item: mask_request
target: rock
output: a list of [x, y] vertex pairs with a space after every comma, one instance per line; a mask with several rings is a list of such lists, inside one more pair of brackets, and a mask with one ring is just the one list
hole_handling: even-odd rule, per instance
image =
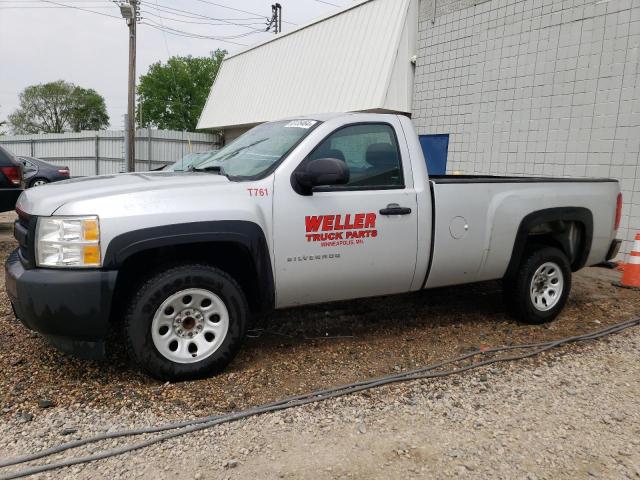
[[20, 412], [22, 413], [18, 414], [17, 419], [18, 423], [27, 423], [32, 421], [34, 417], [32, 414], [25, 412]]
[[10, 361], [10, 365], [14, 367], [19, 365], [25, 362], [23, 358], [15, 358], [17, 359], [13, 359]]
[[223, 468], [228, 469], [236, 468], [239, 464], [239, 462], [238, 461], [234, 459], [232, 459], [225, 461], [223, 464]]
[[68, 427], [61, 430], [60, 434], [64, 436], [73, 434], [77, 432], [77, 429], [72, 427]]
[[48, 399], [41, 399], [39, 400], [38, 401], [38, 406], [43, 409], [49, 408], [54, 406], [54, 402], [52, 400]]
[[357, 428], [358, 432], [361, 434], [365, 434], [367, 430], [366, 425], [363, 423], [358, 423]]

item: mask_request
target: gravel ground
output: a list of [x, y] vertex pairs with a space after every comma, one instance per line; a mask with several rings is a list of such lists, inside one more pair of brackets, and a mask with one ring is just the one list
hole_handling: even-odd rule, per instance
[[[572, 346], [533, 360], [436, 381], [414, 382], [217, 428], [114, 459], [61, 471], [50, 478], [245, 478], [252, 475], [261, 478], [447, 478], [452, 476], [512, 478], [640, 477], [638, 360], [640, 332], [634, 331], [588, 346]], [[97, 432], [235, 410], [291, 395], [421, 366], [480, 347], [541, 341], [583, 333], [640, 315], [640, 293], [611, 286], [619, 273], [601, 269], [587, 269], [574, 276], [574, 288], [565, 312], [552, 325], [537, 327], [516, 324], [505, 314], [499, 284], [489, 283], [399, 296], [293, 309], [275, 314], [268, 322], [257, 326], [229, 370], [216, 378], [176, 384], [161, 384], [132, 370], [117, 344], [107, 362], [97, 363], [73, 359], [53, 350], [37, 335], [28, 332], [14, 320], [3, 287], [0, 299], [0, 457], [13, 456]], [[0, 224], [0, 261], [15, 246]]]
[[[236, 479], [251, 478], [482, 478], [572, 479], [577, 478], [640, 478], [640, 363], [640, 332], [636, 329], [578, 349], [565, 348], [530, 361], [507, 364], [441, 380], [416, 381], [237, 422], [156, 445], [141, 451], [83, 466], [75, 466], [43, 478], [107, 479], [116, 478]], [[11, 421], [0, 426], [0, 449], [9, 456], [100, 432], [167, 421], [152, 410], [124, 410], [117, 416], [102, 410], [79, 409], [74, 411], [50, 409], [34, 421], [22, 423]], [[87, 454], [91, 450], [83, 447], [75, 454]], [[112, 440], [110, 448], [120, 444]]]

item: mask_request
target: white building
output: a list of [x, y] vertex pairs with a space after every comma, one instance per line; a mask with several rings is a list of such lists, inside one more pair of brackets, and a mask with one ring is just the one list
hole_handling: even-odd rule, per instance
[[636, 231], [640, 231], [640, 0], [360, 0], [333, 14], [225, 59], [198, 126], [223, 130], [228, 139], [261, 122], [296, 115], [338, 111], [377, 111], [400, 112], [411, 116], [427, 153], [430, 170], [476, 174], [607, 177], [619, 178], [625, 200], [620, 236], [626, 239], [622, 251], [627, 253]]

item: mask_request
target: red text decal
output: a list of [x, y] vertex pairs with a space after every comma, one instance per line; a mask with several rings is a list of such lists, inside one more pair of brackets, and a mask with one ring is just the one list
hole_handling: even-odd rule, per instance
[[311, 216], [305, 216], [306, 237], [308, 242], [322, 242], [320, 246], [341, 246], [363, 244], [365, 238], [373, 238], [377, 237], [376, 222], [377, 217], [375, 213], [359, 213], [355, 214], [346, 214]]
[[250, 196], [253, 197], [264, 197], [269, 196], [269, 194], [268, 189], [264, 188], [247, 188], [247, 192], [248, 191]]

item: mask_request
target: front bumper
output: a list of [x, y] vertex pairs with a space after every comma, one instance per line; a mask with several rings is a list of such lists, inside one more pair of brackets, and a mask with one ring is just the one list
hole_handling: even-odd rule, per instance
[[117, 275], [117, 271], [85, 270], [61, 270], [37, 268], [25, 269], [16, 250], [8, 258], [5, 264], [5, 279], [6, 289], [17, 318], [27, 327], [43, 334], [50, 343], [68, 353], [87, 358], [103, 358], [105, 351], [105, 341], [109, 328], [109, 321], [111, 306]]

